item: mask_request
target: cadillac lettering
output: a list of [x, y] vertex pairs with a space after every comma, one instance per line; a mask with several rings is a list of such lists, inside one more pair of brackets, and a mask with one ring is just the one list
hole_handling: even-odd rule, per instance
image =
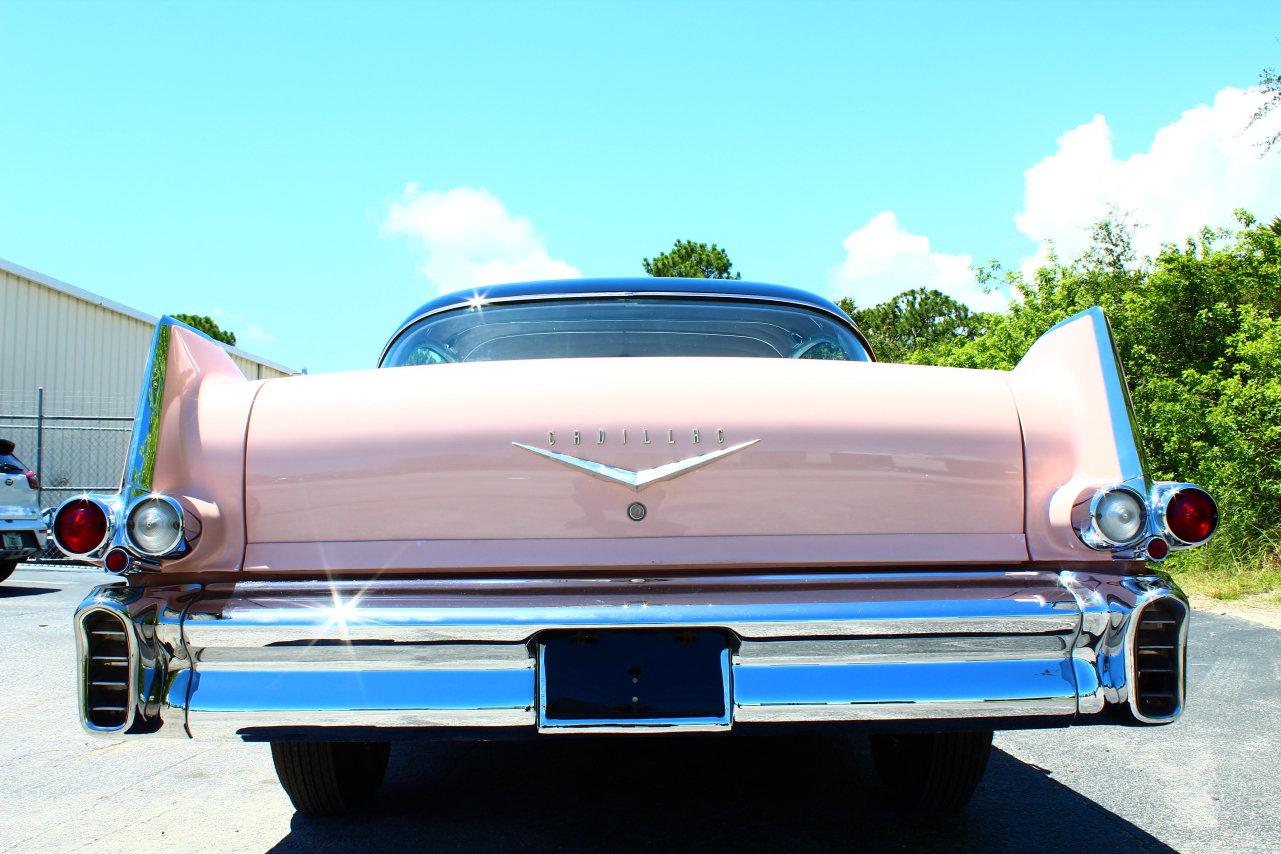
[[877, 363], [863, 334], [835, 304], [798, 289], [733, 281], [612, 279], [505, 285], [433, 299], [395, 329], [373, 370], [247, 381], [218, 343], [168, 317], [156, 329], [119, 492], [70, 498], [52, 518], [53, 539], [65, 553], [118, 576], [92, 592], [76, 613], [80, 719], [92, 734], [268, 742], [280, 782], [298, 810], [320, 815], [356, 809], [377, 791], [393, 742], [409, 739], [567, 738], [604, 733], [647, 739], [694, 731], [721, 735], [865, 732], [881, 778], [901, 803], [943, 811], [962, 807], [982, 778], [994, 729], [1119, 723], [1166, 726], [1183, 712], [1189, 606], [1155, 566], [1172, 552], [1206, 543], [1218, 524], [1216, 502], [1196, 485], [1152, 480], [1106, 317], [1093, 308], [1049, 328], [1010, 372]]
[[[702, 440], [702, 434], [696, 426], [687, 432], [668, 429], [665, 433], [665, 443], [671, 445], [677, 444], [678, 432], [682, 439], [687, 439], [693, 444], [699, 444]], [[653, 444], [648, 427], [637, 431], [633, 431], [632, 438], [642, 444]], [[605, 445], [611, 435], [604, 429], [599, 429], [587, 435], [594, 435], [596, 445]], [[567, 431], [573, 445], [582, 445], [584, 433], [578, 430]], [[629, 433], [627, 428], [623, 428], [614, 435], [615, 440], [625, 445], [629, 443]], [[715, 437], [709, 440], [721, 444], [725, 443], [725, 429], [719, 429], [708, 435]], [[547, 431], [547, 444], [551, 446], [557, 443], [557, 431]], [[655, 435], [664, 436], [660, 431]], [[562, 436], [567, 434], [562, 432]]]

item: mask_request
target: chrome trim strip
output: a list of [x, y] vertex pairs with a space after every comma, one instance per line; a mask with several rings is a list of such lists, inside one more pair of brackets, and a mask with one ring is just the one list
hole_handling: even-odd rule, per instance
[[731, 726], [710, 720], [705, 723], [664, 723], [660, 720], [642, 724], [620, 724], [616, 721], [587, 722], [583, 727], [559, 726], [539, 728], [538, 733], [546, 735], [558, 735], [587, 734], [591, 735], [608, 734], [679, 733], [696, 733], [727, 732]]
[[552, 607], [523, 609], [407, 608], [393, 616], [398, 623], [363, 623], [348, 619], [341, 624], [319, 613], [315, 623], [284, 622], [293, 618], [280, 612], [264, 612], [253, 623], [239, 619], [213, 620], [194, 612], [184, 624], [185, 639], [192, 647], [259, 646], [282, 641], [297, 642], [375, 641], [396, 642], [523, 642], [544, 630], [623, 627], [636, 628], [675, 628], [693, 626], [724, 627], [745, 638], [830, 637], [983, 633], [1016, 634], [1074, 631], [1080, 619], [1077, 611], [1058, 611], [1040, 616], [999, 612], [1008, 603], [992, 603], [994, 613], [950, 616], [934, 603], [920, 603], [925, 614], [873, 617], [879, 609], [866, 603], [849, 602], [784, 610], [769, 604], [744, 606], [623, 604], [593, 608]]
[[533, 728], [536, 722], [534, 709], [428, 710], [392, 710], [364, 709], [348, 711], [207, 711], [193, 709], [189, 714], [189, 724], [193, 737], [204, 739], [243, 738], [250, 734], [245, 731], [257, 729], [332, 728], [363, 728], [372, 727], [405, 728], [430, 727], [455, 728], [487, 727], [500, 728]]
[[190, 328], [168, 316], [164, 316], [157, 322], [145, 368], [135, 410], [134, 425], [121, 482], [121, 497], [126, 504], [130, 504], [139, 496], [149, 494], [152, 490], [155, 460], [159, 439], [161, 411], [167, 378], [168, 352], [172, 326], [178, 325]]
[[982, 633], [1010, 634], [1075, 632], [1079, 621], [1075, 599], [1052, 572], [972, 571], [903, 573], [852, 573], [672, 578], [566, 579], [562, 578], [377, 580], [373, 581], [248, 582], [208, 586], [183, 620], [186, 640], [194, 648], [262, 646], [275, 642], [339, 642], [349, 640], [409, 642], [525, 642], [544, 629], [572, 628], [716, 626], [730, 629], [742, 638], [810, 637]]
[[[757, 666], [736, 659], [734, 669], [734, 697], [737, 710], [756, 708], [759, 719], [771, 719], [764, 710], [784, 707], [780, 714], [787, 720], [786, 706], [816, 706], [845, 708], [851, 719], [866, 719], [866, 706], [918, 706], [928, 710], [936, 703], [967, 704], [975, 706], [1012, 701], [1041, 704], [1041, 714], [1074, 714], [1077, 709], [1076, 677], [1065, 656], [1006, 660], [798, 664]], [[735, 718], [744, 719], [738, 710]]]
[[1049, 699], [1027, 700], [982, 700], [836, 704], [793, 704], [770, 706], [742, 706], [735, 709], [735, 722], [752, 723], [921, 720], [978, 719], [1013, 717], [1061, 717], [1068, 720], [1076, 711], [1076, 700]]
[[[655, 289], [639, 291], [605, 291], [585, 293], [552, 293], [483, 299], [482, 306], [529, 302], [541, 302], [555, 300], [585, 300], [607, 298], [665, 298], [703, 300], [733, 300], [744, 302], [772, 304], [803, 308], [837, 320], [854, 334], [866, 351], [870, 361], [876, 361], [876, 357], [866, 337], [848, 315], [834, 312], [822, 307], [803, 302], [777, 297], [729, 293], [696, 293]], [[379, 356], [376, 364], [380, 369], [390, 349], [407, 330], [426, 318], [447, 312], [476, 306], [472, 298], [419, 314], [402, 324], [392, 335]]]
[[517, 442], [513, 445], [606, 481], [623, 485], [637, 492], [653, 484], [670, 480], [707, 465], [717, 460], [756, 444], [760, 440], [751, 440], [728, 447], [647, 469], [632, 470], [605, 464]]
[[[651, 597], [695, 592], [768, 594], [774, 591], [806, 591], [818, 596], [862, 586], [888, 590], [920, 589], [946, 593], [969, 590], [1020, 590], [1031, 587], [1060, 590], [1062, 572], [1043, 569], [995, 569], [977, 565], [963, 568], [887, 570], [782, 571], [720, 574], [568, 577], [540, 574], [497, 577], [456, 576], [419, 578], [266, 580], [248, 579], [230, 584], [209, 584], [206, 598], [222, 599], [232, 587], [238, 596], [255, 600], [285, 590], [289, 595], [352, 596], [382, 595], [386, 590], [405, 595], [475, 596], [489, 594], [526, 595], [580, 595], [593, 601], [600, 596]], [[1064, 589], [1063, 602], [1072, 598]]]
[[291, 671], [298, 670], [411, 670], [424, 671], [453, 670], [517, 670], [534, 668], [534, 660], [525, 644], [433, 644], [387, 643], [378, 645], [338, 644], [250, 647], [212, 647], [199, 650], [195, 656], [195, 665], [201, 673], [219, 670]]
[[1075, 628], [1058, 633], [1002, 635], [927, 635], [915, 637], [881, 637], [811, 640], [742, 641], [734, 657], [735, 666], [763, 667], [774, 666], [817, 666], [898, 663], [1009, 661], [1060, 659], [1066, 657], [1077, 634]]
[[440, 715], [455, 711], [524, 710], [531, 708], [536, 689], [533, 668], [527, 666], [503, 669], [382, 669], [368, 670], [328, 669], [276, 670], [272, 669], [206, 670], [196, 665], [197, 678], [192, 681], [188, 698], [188, 713], [259, 712], [289, 715], [298, 712], [420, 711]]

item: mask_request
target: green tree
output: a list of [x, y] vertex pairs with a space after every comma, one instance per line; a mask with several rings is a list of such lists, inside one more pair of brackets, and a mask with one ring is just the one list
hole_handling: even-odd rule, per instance
[[732, 264], [727, 253], [716, 245], [677, 240], [669, 251], [656, 255], [653, 259], [644, 258], [642, 262], [644, 270], [648, 275], [659, 277], [674, 277], [741, 280], [741, 274], [731, 272]]
[[[1265, 68], [1260, 74], [1258, 85], [1265, 99], [1260, 106], [1252, 116], [1247, 127], [1252, 127], [1258, 122], [1262, 121], [1281, 106], [1281, 73], [1274, 68]], [[1281, 129], [1267, 135], [1260, 143], [1263, 153], [1267, 153], [1281, 141]]]
[[865, 334], [879, 360], [891, 362], [913, 361], [917, 355], [951, 347], [961, 341], [972, 340], [986, 329], [987, 315], [973, 312], [964, 304], [935, 289], [917, 288], [900, 294], [884, 303], [861, 309], [848, 297], [837, 303], [855, 322]]
[[236, 334], [228, 330], [223, 330], [210, 316], [190, 314], [174, 314], [174, 318], [199, 330], [216, 340], [232, 346], [236, 344]]
[[1281, 587], [1281, 219], [1263, 226], [1246, 212], [1238, 212], [1238, 231], [1207, 229], [1181, 244], [1168, 244], [1152, 261], [1134, 266], [1128, 226], [1113, 220], [1094, 229], [1094, 246], [1073, 264], [1052, 259], [1028, 280], [990, 265], [981, 276], [1002, 277], [1021, 298], [1011, 302], [1007, 313], [987, 316], [985, 331], [969, 340], [931, 345], [912, 355], [914, 361], [978, 368], [1011, 369], [1037, 338], [1056, 322], [1095, 304], [1103, 307], [1111, 322], [1126, 371], [1153, 478], [1191, 480], [1211, 490], [1223, 511], [1220, 533], [1208, 547], [1180, 554], [1169, 565], [1186, 585], [1220, 596]]
[[980, 285], [1002, 284], [1016, 295], [1004, 313], [980, 314], [929, 290], [908, 291], [883, 304], [860, 310], [847, 299], [841, 305], [861, 325], [882, 360], [1006, 370], [1013, 368], [1037, 339], [1056, 323], [1091, 306], [1100, 305], [1108, 315], [1127, 374], [1153, 479], [1193, 481], [1209, 489], [1219, 503], [1222, 517], [1219, 535], [1206, 547], [1177, 554], [1166, 566], [1189, 588], [1219, 596], [1281, 588], [1281, 218], [1264, 225], [1240, 210], [1238, 230], [1207, 229], [1180, 244], [1166, 244], [1155, 259], [1138, 259], [1133, 249], [1133, 227], [1116, 213], [1093, 229], [1090, 248], [1071, 263], [1052, 257], [1028, 278], [992, 263], [977, 271]]

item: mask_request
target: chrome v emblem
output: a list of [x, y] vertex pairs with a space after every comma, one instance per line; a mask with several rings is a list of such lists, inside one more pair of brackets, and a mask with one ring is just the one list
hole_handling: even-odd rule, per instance
[[588, 460], [516, 442], [511, 443], [518, 447], [607, 481], [618, 483], [637, 491], [656, 483], [672, 479], [756, 444], [760, 440], [753, 440], [652, 468], [635, 471]]

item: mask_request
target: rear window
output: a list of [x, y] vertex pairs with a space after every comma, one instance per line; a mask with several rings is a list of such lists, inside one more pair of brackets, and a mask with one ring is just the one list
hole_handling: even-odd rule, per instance
[[381, 365], [388, 367], [443, 363], [557, 358], [701, 356], [869, 361], [868, 353], [848, 326], [822, 313], [802, 307], [734, 300], [667, 298], [586, 298], [484, 305], [450, 310], [421, 320], [402, 333], [392, 345]]
[[28, 469], [13, 454], [0, 455], [0, 474], [24, 474]]

